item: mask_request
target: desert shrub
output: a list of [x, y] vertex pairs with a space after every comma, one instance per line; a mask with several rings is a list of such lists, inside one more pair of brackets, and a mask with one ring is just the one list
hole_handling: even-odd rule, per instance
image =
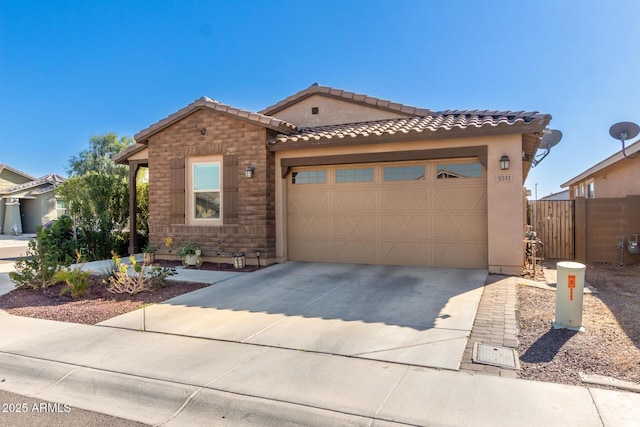
[[26, 288], [39, 289], [49, 286], [54, 275], [62, 267], [67, 266], [79, 260], [79, 244], [74, 229], [72, 220], [67, 216], [63, 216], [58, 219], [48, 228], [39, 229], [35, 239], [29, 240], [26, 256], [17, 260], [15, 266], [16, 271], [9, 274], [11, 280], [16, 284], [16, 288]]
[[63, 295], [70, 291], [72, 298], [79, 298], [85, 295], [89, 285], [89, 277], [91, 273], [88, 271], [82, 271], [79, 267], [72, 268], [66, 268], [58, 271], [53, 275], [52, 280], [53, 283], [65, 282], [66, 286], [61, 290], [60, 295]]
[[10, 278], [18, 289], [25, 288], [38, 289], [45, 288], [50, 285], [51, 279], [59, 268], [59, 264], [53, 257], [49, 256], [38, 239], [33, 239], [28, 242], [28, 247], [26, 253], [26, 257], [22, 257], [17, 260], [15, 264], [15, 271], [8, 274]]
[[124, 264], [119, 256], [113, 255], [113, 267], [104, 281], [107, 283], [109, 291], [113, 293], [127, 293], [131, 295], [150, 290], [154, 287], [162, 287], [166, 286], [166, 277], [176, 274], [174, 270], [157, 266], [151, 267], [137, 262], [133, 256], [129, 257], [131, 265]]

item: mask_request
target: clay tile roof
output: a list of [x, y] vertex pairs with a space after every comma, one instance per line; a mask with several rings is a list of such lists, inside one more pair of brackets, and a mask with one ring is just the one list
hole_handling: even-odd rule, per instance
[[135, 140], [142, 143], [152, 135], [180, 120], [190, 114], [200, 109], [207, 109], [243, 119], [254, 123], [277, 131], [286, 134], [293, 132], [297, 129], [294, 125], [282, 120], [276, 118], [265, 116], [264, 114], [251, 112], [220, 103], [219, 101], [203, 96], [185, 107], [172, 114], [143, 130], [134, 136]]
[[441, 112], [435, 112], [425, 116], [417, 116], [357, 123], [301, 128], [298, 132], [287, 135], [279, 135], [268, 142], [268, 146], [291, 146], [307, 143], [337, 141], [374, 136], [379, 137], [388, 136], [411, 135], [427, 137], [434, 133], [444, 136], [443, 132], [474, 129], [493, 130], [508, 128], [520, 125], [531, 125], [536, 129], [530, 129], [526, 132], [541, 132], [551, 119], [550, 115], [531, 112], [460, 110], [448, 110]]
[[427, 109], [410, 106], [394, 102], [365, 95], [325, 86], [321, 86], [316, 83], [307, 88], [282, 100], [277, 103], [262, 110], [259, 113], [270, 116], [302, 100], [315, 94], [319, 94], [362, 104], [368, 106], [406, 115], [427, 115], [431, 112]]
[[24, 190], [39, 186], [46, 184], [49, 184], [48, 190], [51, 186], [56, 187], [66, 180], [65, 178], [57, 174], [50, 174], [29, 182], [13, 186], [4, 190], [7, 193], [13, 193]]

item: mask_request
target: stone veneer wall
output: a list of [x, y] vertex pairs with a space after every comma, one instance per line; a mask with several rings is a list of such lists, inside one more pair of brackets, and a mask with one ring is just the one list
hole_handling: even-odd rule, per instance
[[[274, 155], [266, 150], [267, 129], [247, 121], [206, 110], [199, 110], [150, 137], [149, 142], [149, 177], [150, 243], [158, 248], [158, 258], [165, 258], [168, 253], [164, 240], [170, 235], [173, 239], [173, 250], [174, 254], [187, 241], [198, 243], [202, 247], [204, 259], [209, 259], [216, 254], [216, 243], [219, 238], [223, 240], [222, 257], [230, 257], [232, 252], [245, 251], [248, 258], [255, 258], [255, 251], [260, 250], [262, 260], [275, 258], [275, 198], [274, 194], [275, 172]], [[236, 155], [238, 163], [236, 172], [238, 185], [237, 224], [226, 224], [219, 226], [199, 226], [171, 223], [171, 198], [170, 191], [172, 179], [171, 165], [172, 159], [210, 155]], [[249, 164], [255, 168], [254, 176], [248, 180], [243, 172]]]

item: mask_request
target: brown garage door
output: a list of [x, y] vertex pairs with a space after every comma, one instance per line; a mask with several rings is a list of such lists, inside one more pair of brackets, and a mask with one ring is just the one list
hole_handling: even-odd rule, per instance
[[288, 256], [289, 260], [306, 261], [481, 268], [487, 268], [487, 228], [486, 179], [484, 169], [477, 161], [431, 161], [294, 168], [288, 178], [287, 190], [288, 242]]

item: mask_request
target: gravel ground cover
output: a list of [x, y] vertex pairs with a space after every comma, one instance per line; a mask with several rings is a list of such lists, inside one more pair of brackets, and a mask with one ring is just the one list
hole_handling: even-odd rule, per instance
[[640, 264], [624, 267], [613, 265], [587, 265], [586, 280], [598, 293], [584, 295], [583, 324], [586, 332], [576, 332], [565, 329], [554, 329], [551, 325], [555, 316], [555, 291], [518, 285], [518, 306], [516, 312], [519, 330], [519, 352], [522, 369], [517, 375], [522, 378], [566, 384], [582, 384], [578, 373], [602, 375], [640, 384]]

